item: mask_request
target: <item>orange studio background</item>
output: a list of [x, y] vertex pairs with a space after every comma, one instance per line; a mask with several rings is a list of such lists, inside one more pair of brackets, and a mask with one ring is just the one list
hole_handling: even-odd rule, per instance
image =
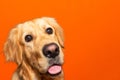
[[46, 16], [52, 17], [56, 18], [60, 25], [63, 27], [65, 35], [65, 59], [64, 68], [65, 76], [65, 80], [120, 80], [120, 0], [0, 0], [0, 80], [10, 80], [12, 76], [12, 75], [16, 68], [16, 64], [6, 62], [5, 59], [3, 52], [3, 45], [7, 37], [9, 31], [17, 24], [24, 21], [39, 17]]

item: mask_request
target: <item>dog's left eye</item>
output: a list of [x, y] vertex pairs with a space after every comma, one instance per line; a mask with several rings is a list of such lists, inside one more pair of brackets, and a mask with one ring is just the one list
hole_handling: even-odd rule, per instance
[[49, 27], [49, 28], [46, 29], [46, 31], [48, 34], [52, 34], [53, 33], [53, 29]]
[[30, 35], [26, 35], [25, 37], [25, 41], [28, 42], [32, 41], [33, 39], [34, 38]]

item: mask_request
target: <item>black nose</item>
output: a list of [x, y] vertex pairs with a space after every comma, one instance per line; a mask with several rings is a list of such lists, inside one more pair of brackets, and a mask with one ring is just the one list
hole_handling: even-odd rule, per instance
[[52, 43], [45, 45], [43, 48], [43, 52], [44, 56], [48, 57], [49, 58], [54, 58], [59, 55], [59, 51], [60, 53], [58, 45], [54, 43]]

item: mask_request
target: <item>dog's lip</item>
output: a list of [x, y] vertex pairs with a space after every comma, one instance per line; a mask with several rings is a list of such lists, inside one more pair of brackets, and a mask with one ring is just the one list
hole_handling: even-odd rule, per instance
[[[54, 64], [50, 66], [49, 66], [47, 71], [47, 75], [48, 74], [51, 76], [56, 76], [60, 74], [61, 74], [62, 70], [62, 65], [60, 64]], [[52, 73], [48, 70], [51, 70], [49, 69], [53, 67], [56, 67], [57, 68], [58, 66], [59, 70], [57, 72], [53, 73]]]

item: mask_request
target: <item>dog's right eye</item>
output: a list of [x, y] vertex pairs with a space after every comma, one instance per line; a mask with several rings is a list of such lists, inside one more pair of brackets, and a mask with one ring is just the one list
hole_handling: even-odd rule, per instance
[[32, 41], [33, 39], [34, 38], [30, 35], [26, 35], [25, 37], [25, 41], [28, 42]]
[[48, 34], [52, 34], [53, 33], [53, 29], [49, 27], [49, 28], [46, 29], [46, 31]]

